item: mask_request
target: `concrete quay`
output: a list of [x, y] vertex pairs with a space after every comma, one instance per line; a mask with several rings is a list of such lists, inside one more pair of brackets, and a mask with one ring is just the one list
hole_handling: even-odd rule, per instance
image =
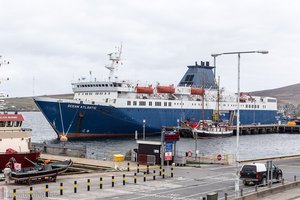
[[[289, 133], [300, 134], [300, 127], [299, 125], [295, 126], [291, 126], [284, 124], [254, 124], [252, 125], [242, 125], [239, 127], [240, 131], [240, 135], [262, 134], [277, 133]], [[232, 129], [235, 136], [236, 132], [237, 127], [235, 126], [231, 126], [230, 129]]]
[[[81, 199], [85, 200], [90, 199], [94, 200], [101, 199], [139, 199], [143, 200], [166, 199], [188, 200], [201, 199], [209, 194], [216, 193], [221, 200], [225, 199], [225, 192], [227, 199], [235, 199], [234, 188], [235, 170], [235, 166], [229, 166], [213, 164], [202, 164], [199, 166], [174, 167], [174, 177], [171, 177], [171, 167], [165, 166], [165, 178], [159, 175], [159, 166], [151, 166], [148, 175], [146, 166], [140, 166], [139, 173], [137, 171], [136, 165], [132, 165], [129, 172], [127, 170], [127, 162], [118, 163], [119, 166], [124, 166], [124, 171], [113, 171], [78, 174], [59, 176], [56, 182], [47, 183], [43, 182], [32, 185], [16, 185], [12, 183], [7, 185], [3, 182], [0, 183], [0, 187], [5, 191], [6, 199], [13, 199], [13, 189], [16, 189], [16, 199], [30, 199], [29, 191], [31, 186], [33, 188], [32, 197], [33, 200], [38, 199]], [[244, 186], [240, 181], [240, 188], [244, 190], [242, 199], [250, 199], [249, 195], [258, 194], [255, 199], [266, 199], [272, 197], [272, 199], [297, 199], [299, 196], [298, 186], [292, 188], [288, 185], [298, 185], [298, 178], [300, 181], [300, 158], [293, 157], [289, 159], [279, 159], [272, 161], [276, 164], [283, 170], [283, 174], [285, 189], [276, 189], [282, 187], [282, 183], [273, 183], [271, 190], [267, 187], [258, 187], [257, 193], [254, 186]], [[115, 166], [116, 163], [111, 161], [101, 161], [85, 159], [78, 160], [83, 163], [100, 165], [106, 162], [106, 166]], [[63, 194], [60, 196], [60, 183], [63, 183]], [[74, 193], [74, 181], [77, 181], [76, 193]], [[45, 194], [46, 185], [48, 185], [48, 198]], [[123, 185], [123, 174], [125, 174], [125, 185]], [[112, 187], [112, 176], [114, 176], [114, 187]], [[100, 178], [102, 178], [102, 189], [100, 189]], [[137, 173], [135, 184], [134, 182], [134, 173]], [[155, 170], [155, 180], [153, 180], [153, 170]], [[146, 172], [146, 181], [144, 181], [144, 172]], [[50, 157], [54, 160], [58, 157]], [[264, 195], [258, 195], [264, 192]], [[71, 158], [75, 161], [77, 159]], [[296, 181], [294, 180], [296, 175]], [[88, 183], [90, 188], [88, 189]]]

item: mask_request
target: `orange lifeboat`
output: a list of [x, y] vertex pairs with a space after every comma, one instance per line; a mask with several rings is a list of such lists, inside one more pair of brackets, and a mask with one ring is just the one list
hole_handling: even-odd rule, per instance
[[151, 86], [145, 87], [141, 87], [137, 86], [136, 88], [136, 92], [139, 93], [149, 94], [153, 94], [153, 88]]
[[205, 94], [205, 90], [202, 88], [196, 88], [192, 87], [191, 90], [191, 95], [204, 95]]
[[175, 93], [175, 87], [173, 86], [157, 86], [156, 90], [157, 88], [157, 93], [168, 93], [172, 94]]

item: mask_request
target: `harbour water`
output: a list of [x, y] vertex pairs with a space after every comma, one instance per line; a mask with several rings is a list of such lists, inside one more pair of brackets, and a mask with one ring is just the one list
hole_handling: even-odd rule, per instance
[[[241, 136], [239, 141], [240, 147], [239, 149], [240, 159], [254, 159], [258, 158], [279, 156], [300, 154], [300, 147], [299, 143], [300, 139], [300, 134], [282, 134], [275, 134], [249, 135]], [[80, 145], [85, 145], [87, 149], [88, 157], [102, 159], [115, 152], [125, 154], [126, 151], [137, 147], [134, 137], [130, 138], [106, 138], [83, 140], [69, 141], [69, 144]], [[29, 128], [33, 129], [33, 134], [32, 141], [41, 143], [45, 141], [51, 143], [57, 143], [56, 134], [44, 117], [41, 112], [24, 112], [25, 121], [23, 125], [24, 128]], [[203, 139], [197, 139], [197, 145], [200, 155], [234, 154], [236, 150], [236, 137], [229, 137], [227, 138]], [[190, 138], [181, 138], [179, 142], [177, 142], [177, 150], [181, 152], [195, 151], [195, 140]], [[150, 140], [160, 140], [160, 137], [151, 137]], [[140, 133], [140, 140], [142, 136]]]

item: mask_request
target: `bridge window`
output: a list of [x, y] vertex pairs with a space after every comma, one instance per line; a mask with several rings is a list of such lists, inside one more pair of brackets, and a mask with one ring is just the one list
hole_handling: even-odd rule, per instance
[[155, 106], [161, 106], [161, 102], [155, 102]]
[[131, 105], [131, 101], [127, 101], [127, 105], [130, 106]]
[[150, 100], [149, 105], [150, 106], [152, 106], [152, 102]]
[[133, 101], [133, 105], [136, 106], [137, 105], [137, 101]]
[[139, 101], [139, 106], [146, 106], [146, 102], [144, 101]]

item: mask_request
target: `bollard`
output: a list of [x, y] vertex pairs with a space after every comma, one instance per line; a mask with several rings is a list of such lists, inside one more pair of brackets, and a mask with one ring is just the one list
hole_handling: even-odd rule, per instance
[[173, 168], [171, 168], [171, 178], [173, 178]]
[[87, 179], [87, 191], [90, 191], [90, 179]]
[[240, 189], [240, 196], [243, 196], [243, 189]]
[[154, 169], [153, 171], [153, 180], [157, 179], [156, 178], [156, 173]]
[[296, 181], [296, 176], [294, 176], [294, 181]]
[[49, 197], [49, 188], [47, 184], [45, 187], [45, 197]]
[[127, 171], [130, 171], [130, 163], [127, 163]]
[[256, 185], [255, 188], [255, 192], [258, 192], [258, 185]]
[[224, 200], [228, 200], [228, 194], [226, 193], [223, 195], [225, 196]]
[[125, 179], [125, 174], [123, 174], [123, 185], [125, 185], [126, 177]]
[[13, 189], [13, 200], [16, 200], [16, 189]]
[[149, 174], [149, 165], [147, 163], [147, 174]]
[[164, 180], [165, 176], [165, 169], [162, 169], [162, 177]]
[[137, 173], [139, 173], [139, 162], [137, 165]]
[[63, 183], [60, 183], [60, 195], [63, 195]]
[[77, 181], [74, 181], [74, 193], [77, 193]]
[[137, 175], [138, 174], [134, 173], [134, 182], [136, 185], [137, 181]]
[[144, 182], [146, 182], [146, 172], [144, 172]]
[[112, 187], [114, 187], [114, 176], [112, 176], [112, 180], [111, 181]]
[[160, 165], [159, 176], [162, 176], [162, 167]]
[[29, 194], [29, 199], [32, 200], [33, 188], [34, 187], [30, 187]]
[[103, 181], [101, 176], [100, 179], [100, 187], [99, 185], [100, 189], [102, 189], [103, 185]]
[[282, 185], [284, 185], [284, 177], [282, 180]]

